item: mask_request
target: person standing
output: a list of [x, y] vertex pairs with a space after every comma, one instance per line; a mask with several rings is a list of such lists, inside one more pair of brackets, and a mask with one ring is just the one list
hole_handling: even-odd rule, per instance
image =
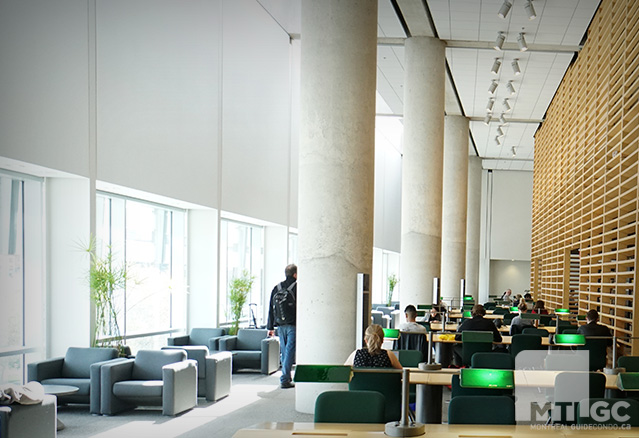
[[285, 268], [285, 273], [286, 279], [282, 282], [277, 284], [272, 291], [270, 298], [269, 309], [267, 324], [268, 333], [270, 337], [274, 336], [274, 328], [278, 326], [278, 334], [280, 342], [280, 347], [282, 367], [282, 375], [280, 379], [281, 388], [285, 389], [294, 387], [291, 377], [291, 369], [295, 360], [296, 348], [296, 303], [297, 293], [296, 289], [297, 271], [297, 265], [291, 264]]

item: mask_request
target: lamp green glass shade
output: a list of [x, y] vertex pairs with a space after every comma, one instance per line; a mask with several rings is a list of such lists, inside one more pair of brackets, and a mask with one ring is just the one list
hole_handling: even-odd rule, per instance
[[519, 310], [520, 309], [516, 306], [512, 306], [511, 308], [510, 306], [510, 311], [513, 312], [518, 312]]
[[556, 334], [554, 337], [554, 343], [557, 344], [583, 345], [585, 345], [585, 336], [580, 334]]
[[472, 317], [471, 312], [472, 311], [464, 311], [462, 316], [465, 318], [470, 318]]
[[418, 304], [417, 307], [418, 310], [430, 310], [432, 308], [432, 304]]
[[471, 296], [464, 296], [464, 301], [474, 301], [474, 298]]
[[514, 388], [514, 374], [513, 370], [490, 369], [481, 369], [466, 368], [461, 369], [460, 382], [461, 387], [472, 388], [483, 388], [506, 389]]
[[419, 317], [424, 317], [426, 315], [426, 311], [424, 310], [417, 310], [416, 312], [416, 316]]
[[330, 383], [346, 383], [350, 382], [352, 375], [352, 367], [345, 365], [305, 365], [299, 364], [295, 366], [294, 381], [297, 382]]
[[389, 329], [383, 328], [384, 333], [384, 337], [387, 338], [395, 339], [399, 338], [399, 330], [397, 329]]
[[555, 309], [555, 314], [569, 314], [570, 312], [570, 310], [568, 309]]
[[627, 372], [618, 374], [617, 381], [617, 386], [623, 391], [639, 391], [639, 372]]

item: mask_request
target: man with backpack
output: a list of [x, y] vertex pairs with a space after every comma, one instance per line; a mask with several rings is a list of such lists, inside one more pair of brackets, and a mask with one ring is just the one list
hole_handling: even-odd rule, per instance
[[281, 358], [282, 365], [281, 388], [292, 388], [295, 386], [291, 379], [291, 369], [295, 360], [296, 344], [296, 289], [297, 267], [294, 263], [285, 268], [286, 279], [282, 282], [276, 285], [271, 293], [267, 326], [270, 336], [274, 336], [274, 327], [278, 326], [278, 334], [280, 342]]

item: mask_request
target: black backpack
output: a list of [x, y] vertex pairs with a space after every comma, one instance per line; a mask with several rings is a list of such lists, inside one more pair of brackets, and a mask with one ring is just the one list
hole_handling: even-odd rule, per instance
[[296, 313], [296, 298], [292, 291], [296, 284], [295, 282], [285, 289], [284, 289], [280, 282], [277, 286], [277, 290], [273, 296], [272, 303], [275, 320], [276, 325], [280, 326], [283, 325], [290, 325], [295, 323]]

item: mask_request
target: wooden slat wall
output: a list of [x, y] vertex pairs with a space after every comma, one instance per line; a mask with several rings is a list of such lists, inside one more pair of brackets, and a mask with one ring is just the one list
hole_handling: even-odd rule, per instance
[[[616, 335], [639, 337], [639, 331], [632, 317], [639, 308], [635, 298], [637, 262], [637, 204], [639, 129], [639, 0], [603, 0], [589, 28], [588, 39], [574, 64], [570, 67], [548, 110], [546, 120], [536, 135], [533, 192], [533, 213], [531, 287], [536, 297], [545, 300], [548, 308], [567, 308], [570, 304], [570, 252], [579, 250], [579, 270], [578, 313], [583, 314], [592, 307], [601, 313], [601, 322], [614, 328]], [[622, 341], [639, 355], [639, 340]]]

